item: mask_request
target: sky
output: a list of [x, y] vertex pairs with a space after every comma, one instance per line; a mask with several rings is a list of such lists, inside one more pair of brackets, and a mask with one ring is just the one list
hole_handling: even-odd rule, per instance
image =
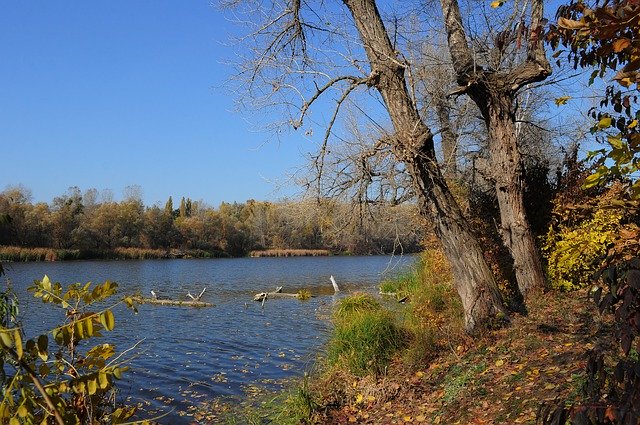
[[256, 131], [249, 114], [235, 113], [234, 94], [226, 82], [234, 71], [228, 63], [234, 54], [230, 39], [239, 28], [208, 0], [171, 1], [167, 0], [105, 1], [0, 1], [0, 191], [12, 185], [22, 185], [31, 190], [34, 202], [50, 202], [54, 197], [65, 193], [69, 187], [110, 189], [118, 200], [126, 186], [141, 186], [145, 205], [162, 204], [171, 196], [175, 199], [185, 196], [216, 206], [223, 201], [272, 200], [295, 195], [300, 190], [286, 177], [305, 165], [304, 153], [311, 147], [303, 134], [294, 133], [275, 139], [272, 133]]

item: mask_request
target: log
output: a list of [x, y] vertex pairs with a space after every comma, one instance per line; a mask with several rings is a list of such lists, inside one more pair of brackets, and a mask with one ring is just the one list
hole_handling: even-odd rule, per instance
[[286, 293], [282, 292], [282, 286], [275, 288], [275, 291], [269, 292], [265, 292], [259, 293], [254, 296], [254, 301], [265, 303], [263, 302], [267, 299], [281, 299], [288, 298], [305, 299], [308, 297], [315, 297], [312, 295], [304, 295], [300, 293]]
[[265, 298], [271, 299], [282, 298], [280, 299], [287, 298], [299, 298], [299, 294], [295, 293], [270, 292], [262, 292], [264, 293], [259, 293], [254, 296], [254, 301], [262, 302]]
[[174, 306], [197, 307], [213, 307], [215, 304], [196, 300], [180, 300], [145, 298], [137, 296], [136, 297], [132, 297], [133, 301], [140, 304], [148, 304], [159, 305]]

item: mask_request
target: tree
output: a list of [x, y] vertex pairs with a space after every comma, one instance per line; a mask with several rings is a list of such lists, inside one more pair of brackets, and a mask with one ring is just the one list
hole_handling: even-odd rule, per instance
[[[459, 87], [457, 94], [465, 93], [476, 103], [486, 124], [488, 133], [490, 165], [492, 171], [488, 173], [495, 185], [500, 214], [502, 239], [512, 255], [519, 289], [525, 300], [531, 291], [539, 290], [545, 286], [545, 280], [539, 256], [524, 206], [524, 166], [517, 134], [516, 122], [517, 98], [519, 91], [531, 83], [542, 81], [552, 73], [544, 50], [542, 21], [543, 17], [543, 0], [533, 0], [526, 9], [529, 15], [528, 24], [525, 16], [515, 8], [521, 4], [514, 4], [510, 19], [505, 20], [504, 30], [497, 32], [484, 58], [475, 54], [464, 25], [457, 0], [440, 0], [447, 34], [449, 50]], [[527, 45], [524, 58], [518, 57], [520, 45]], [[495, 6], [505, 2], [494, 2]]]
[[171, 216], [173, 216], [174, 212], [173, 201], [171, 196], [170, 196], [165, 205], [164, 209], [165, 213]]
[[[291, 97], [285, 94], [290, 89], [292, 95], [302, 96], [298, 118], [292, 122], [295, 128], [301, 128], [311, 106], [322, 96], [333, 91], [338, 92], [335, 107], [328, 124], [321, 150], [321, 161], [341, 106], [352, 93], [364, 89], [378, 94], [392, 123], [393, 131], [386, 140], [395, 158], [403, 164], [411, 178], [413, 190], [417, 196], [420, 213], [427, 218], [432, 225], [452, 266], [455, 284], [464, 308], [466, 329], [471, 332], [505, 310], [493, 275], [484, 259], [482, 250], [460, 208], [450, 191], [438, 165], [432, 131], [425, 123], [408, 88], [406, 79], [409, 65], [393, 44], [374, 0], [343, 0], [349, 22], [355, 27], [360, 46], [343, 45], [338, 55], [347, 56], [345, 68], [354, 73], [331, 76], [329, 72], [341, 70], [338, 65], [325, 65], [328, 58], [322, 46], [315, 61], [311, 58], [310, 41], [331, 42], [340, 34], [340, 28], [325, 18], [313, 23], [314, 17], [326, 16], [327, 11], [305, 10], [311, 4], [293, 0], [285, 2], [283, 10], [277, 10], [275, 3], [268, 21], [258, 23], [250, 39], [265, 48], [258, 51], [255, 45], [251, 47], [257, 56], [242, 69], [249, 75], [248, 90], [254, 93], [259, 82], [263, 80], [272, 92], [259, 91], [267, 101], [281, 95], [291, 107]], [[352, 48], [365, 51], [362, 59], [348, 56]], [[353, 33], [341, 41], [353, 39]], [[322, 174], [322, 161], [317, 170]]]

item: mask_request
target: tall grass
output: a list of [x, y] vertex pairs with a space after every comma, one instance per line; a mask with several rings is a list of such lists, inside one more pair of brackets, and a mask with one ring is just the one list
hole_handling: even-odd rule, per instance
[[359, 377], [369, 373], [378, 374], [396, 357], [403, 360], [407, 368], [421, 368], [442, 350], [456, 345], [456, 341], [463, 337], [463, 315], [461, 303], [452, 283], [452, 274], [449, 264], [441, 251], [432, 248], [422, 254], [418, 263], [413, 269], [395, 279], [383, 282], [380, 289], [385, 293], [395, 293], [397, 298], [407, 300], [405, 305], [392, 304], [388, 310], [372, 296], [360, 294], [343, 299], [334, 312], [334, 329], [327, 350], [327, 361], [330, 368], [344, 368]]
[[397, 325], [392, 314], [383, 308], [381, 304], [369, 295], [357, 295], [342, 300], [334, 315], [334, 327], [327, 349], [327, 361], [330, 367], [344, 367], [357, 376], [363, 376], [370, 373], [378, 374], [384, 371], [398, 350], [406, 344], [406, 335], [402, 328]]
[[26, 262], [31, 261], [54, 261], [75, 260], [80, 258], [81, 256], [80, 250], [41, 248], [28, 248], [12, 246], [0, 246], [0, 261]]

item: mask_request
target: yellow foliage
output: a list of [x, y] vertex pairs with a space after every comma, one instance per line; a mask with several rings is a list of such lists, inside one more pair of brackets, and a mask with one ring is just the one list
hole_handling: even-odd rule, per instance
[[544, 239], [542, 249], [548, 263], [548, 273], [553, 288], [564, 290], [574, 290], [588, 285], [592, 275], [607, 252], [607, 245], [613, 243], [620, 229], [624, 213], [620, 209], [606, 208], [597, 208], [592, 216], [574, 225], [566, 225], [560, 224], [557, 228], [551, 227]]

